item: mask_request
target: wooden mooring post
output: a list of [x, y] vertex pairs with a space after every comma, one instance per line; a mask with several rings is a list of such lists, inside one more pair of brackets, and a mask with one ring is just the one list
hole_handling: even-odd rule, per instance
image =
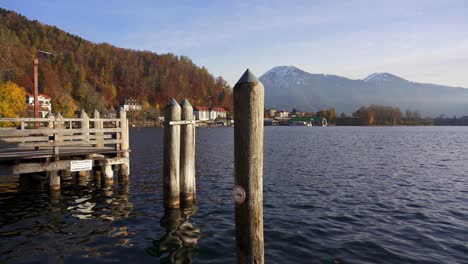
[[254, 263], [259, 264], [264, 263], [263, 217], [263, 122], [264, 100], [264, 89], [262, 83], [247, 69], [246, 71], [235, 85], [233, 93], [234, 107], [234, 141], [235, 185], [234, 189], [235, 205], [235, 219], [237, 263]]
[[164, 131], [163, 176], [163, 200], [165, 208], [179, 208], [180, 204], [180, 188], [179, 184], [180, 172], [180, 125], [170, 125], [171, 121], [181, 121], [181, 107], [174, 98], [168, 102], [165, 110]]
[[[189, 123], [185, 125], [181, 125], [181, 133], [180, 176], [180, 197], [181, 203], [184, 207], [188, 207], [194, 204], [196, 199], [195, 165], [195, 123]], [[195, 121], [193, 112], [193, 108], [187, 99], [184, 99], [182, 103], [182, 112], [181, 116], [183, 121]]]
[[[128, 128], [129, 126], [126, 111], [122, 108], [119, 113], [120, 120], [122, 129], [122, 131], [120, 135], [122, 141], [121, 148], [122, 153], [121, 156], [125, 158], [129, 158], [129, 137]], [[120, 184], [124, 184], [128, 183], [130, 172], [130, 166], [129, 162], [125, 162], [120, 165], [119, 182]]]
[[182, 205], [184, 207], [190, 207], [195, 203], [196, 199], [195, 168], [195, 122], [193, 112], [193, 108], [186, 98], [183, 100], [182, 107], [173, 99], [169, 101], [166, 108], [164, 130], [164, 150], [163, 173], [163, 192], [164, 206], [167, 208], [178, 208]]

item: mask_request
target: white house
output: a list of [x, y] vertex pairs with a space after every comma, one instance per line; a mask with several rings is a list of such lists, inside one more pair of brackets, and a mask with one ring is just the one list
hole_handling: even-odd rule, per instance
[[219, 117], [227, 118], [226, 117], [226, 112], [224, 108], [216, 107], [212, 107], [212, 108], [200, 106], [195, 106], [194, 109], [194, 113], [196, 120], [200, 120], [205, 121], [210, 120], [214, 120]]
[[194, 115], [196, 120], [201, 120], [203, 121], [210, 120], [210, 110], [208, 107], [196, 106], [194, 108]]
[[210, 120], [214, 120], [218, 117], [226, 118], [226, 112], [224, 108], [220, 108], [212, 107], [214, 108], [210, 108]]
[[280, 110], [282, 111], [277, 111], [274, 113], [274, 117], [279, 119], [288, 118], [289, 116], [289, 112], [285, 110]]
[[[39, 116], [42, 117], [46, 117], [47, 113], [52, 112], [51, 99], [52, 98], [44, 94], [39, 94], [38, 96], [39, 110], [38, 108]], [[34, 109], [33, 110], [34, 104], [34, 95], [28, 93], [26, 96], [26, 103], [28, 106], [28, 110], [33, 113]]]
[[136, 99], [130, 98], [124, 100], [124, 105], [123, 103], [122, 108], [126, 111], [141, 111], [142, 109], [142, 105], [138, 103]]

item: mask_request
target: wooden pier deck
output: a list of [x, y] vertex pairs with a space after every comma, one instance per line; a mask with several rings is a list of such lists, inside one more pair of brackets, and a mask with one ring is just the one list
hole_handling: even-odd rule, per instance
[[51, 185], [57, 185], [57, 178], [54, 182], [52, 177], [60, 177], [60, 171], [100, 171], [107, 182], [113, 182], [113, 166], [120, 165], [120, 174], [129, 177], [129, 157], [128, 122], [125, 111], [120, 111], [120, 118], [100, 118], [99, 112], [95, 111], [94, 118], [89, 118], [84, 110], [79, 118], [65, 118], [51, 115], [46, 118], [0, 118], [0, 124], [5, 124], [10, 127], [0, 129], [0, 176], [9, 176], [17, 174], [44, 173], [51, 175]]

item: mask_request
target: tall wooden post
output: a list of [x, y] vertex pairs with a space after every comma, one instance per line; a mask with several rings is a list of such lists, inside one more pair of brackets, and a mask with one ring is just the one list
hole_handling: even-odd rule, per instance
[[[190, 206], [194, 204], [196, 199], [196, 191], [195, 168], [195, 123], [191, 124], [181, 125], [181, 142], [180, 165], [180, 198], [182, 206]], [[182, 120], [189, 121], [194, 121], [193, 108], [186, 98], [182, 103], [182, 115], [181, 113]]]
[[[39, 61], [36, 57], [33, 62], [33, 71], [34, 77], [33, 75], [34, 85], [34, 107], [33, 105], [34, 111], [34, 118], [38, 118], [39, 117], [38, 108], [39, 110], [38, 93], [38, 69]], [[38, 129], [39, 127], [39, 123], [36, 121], [34, 124], [35, 129]]]
[[[63, 117], [59, 112], [56, 117], [55, 122], [54, 128], [58, 130], [62, 130], [63, 128], [63, 120], [62, 122]], [[54, 133], [54, 141], [57, 142], [61, 142], [63, 141], [61, 137], [63, 135], [60, 133]], [[57, 145], [55, 146], [54, 147], [54, 155], [58, 156], [59, 154], [59, 146]]]
[[[94, 123], [94, 128], [97, 129], [101, 129], [103, 128], [103, 124], [100, 118], [100, 114], [98, 110], [96, 109], [94, 110], [94, 114], [93, 116], [95, 120]], [[103, 132], [97, 132], [95, 133], [96, 139], [96, 147], [103, 147]]]
[[[80, 114], [81, 122], [81, 129], [84, 130], [89, 130], [89, 117], [83, 108]], [[89, 136], [89, 132], [82, 132], [82, 135], [86, 137]], [[86, 138], [82, 140], [85, 141], [89, 141], [89, 137], [87, 140]]]
[[[48, 118], [49, 119], [47, 123], [47, 127], [49, 130], [53, 130], [54, 126], [55, 117], [52, 112], [48, 112], [50, 113], [47, 113], [46, 118]], [[49, 138], [48, 142], [52, 142], [54, 141], [53, 136], [54, 138], [54, 134], [52, 131], [49, 135], [48, 133]]]
[[180, 190], [179, 184], [180, 168], [180, 125], [170, 125], [170, 121], [180, 121], [181, 117], [181, 110], [180, 106], [174, 98], [168, 102], [165, 110], [164, 133], [164, 150], [163, 173], [163, 192], [164, 206], [167, 208], [179, 208], [180, 204], [179, 192]]
[[[84, 136], [83, 141], [89, 141], [89, 117], [85, 111], [83, 108], [80, 114], [81, 122], [81, 130], [83, 130], [82, 135]], [[89, 171], [80, 171], [78, 172], [79, 182], [82, 183], [84, 185], [88, 179], [90, 175]]]
[[54, 128], [54, 124], [55, 118], [54, 114], [52, 112], [48, 112], [50, 113], [47, 113], [46, 118], [50, 119], [49, 120], [47, 124], [47, 128], [52, 129]]
[[[121, 107], [119, 114], [122, 131], [121, 134], [121, 139], [122, 141], [120, 150], [122, 151], [122, 157], [124, 157], [128, 158], [129, 156], [129, 129], [128, 124], [127, 115], [126, 111], [122, 108]], [[128, 177], [130, 174], [130, 168], [129, 163], [124, 163], [120, 165], [119, 183], [127, 183], [128, 181]]]
[[235, 123], [234, 132], [235, 174], [235, 185], [234, 189], [235, 203], [235, 220], [237, 259], [237, 263], [264, 263], [263, 217], [263, 122], [264, 100], [264, 89], [262, 83], [247, 69], [246, 71], [235, 85], [233, 93], [234, 107], [234, 119]]

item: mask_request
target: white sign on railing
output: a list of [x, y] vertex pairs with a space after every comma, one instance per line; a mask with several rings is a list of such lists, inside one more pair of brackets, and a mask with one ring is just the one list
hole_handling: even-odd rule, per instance
[[92, 160], [72, 160], [70, 163], [70, 171], [74, 172], [75, 171], [85, 171], [92, 170]]

